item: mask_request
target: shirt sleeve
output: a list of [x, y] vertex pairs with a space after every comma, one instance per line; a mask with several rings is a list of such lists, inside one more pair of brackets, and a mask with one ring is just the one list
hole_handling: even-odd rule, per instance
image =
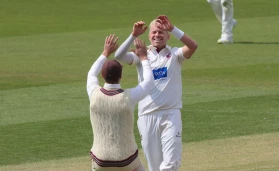
[[120, 46], [115, 53], [115, 57], [116, 59], [128, 64], [132, 64], [134, 59], [133, 55], [132, 53], [128, 53], [129, 50], [132, 44], [136, 37], [135, 37], [132, 35], [130, 35]]
[[139, 102], [141, 100], [146, 96], [148, 95], [150, 91], [154, 88], [155, 85], [153, 77], [152, 70], [151, 68], [148, 60], [145, 60], [140, 63], [142, 63], [143, 71], [143, 76], [144, 80], [140, 83], [136, 87], [131, 89], [131, 99], [135, 104]]
[[174, 50], [175, 57], [176, 56], [179, 63], [182, 64], [183, 61], [187, 59], [183, 56], [182, 48], [183, 50], [183, 47], [180, 48], [176, 48], [172, 49]]
[[99, 74], [101, 70], [101, 69], [107, 58], [103, 55], [101, 55], [93, 64], [91, 68], [88, 73], [87, 80], [87, 91], [89, 99], [92, 93], [95, 88], [99, 87], [98, 73]]

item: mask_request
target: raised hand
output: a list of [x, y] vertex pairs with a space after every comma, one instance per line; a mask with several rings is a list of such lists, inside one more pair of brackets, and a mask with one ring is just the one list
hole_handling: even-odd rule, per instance
[[147, 49], [144, 41], [143, 41], [138, 38], [134, 40], [134, 43], [135, 49], [132, 49], [132, 51], [141, 59], [139, 60], [143, 60], [147, 59]]
[[158, 19], [157, 22], [161, 24], [157, 26], [159, 27], [159, 28], [165, 31], [169, 31], [170, 32], [172, 31], [174, 27], [171, 23], [169, 19], [168, 20], [167, 16], [163, 15], [160, 15], [156, 18]]
[[106, 37], [104, 45], [104, 49], [102, 55], [107, 56], [105, 57], [109, 57], [112, 53], [116, 52], [115, 51], [118, 47], [117, 40], [118, 42], [118, 37], [114, 37], [116, 36], [114, 34], [110, 34], [110, 35]]
[[136, 37], [140, 36], [141, 35], [146, 31], [147, 27], [146, 25], [145, 27], [145, 22], [141, 21], [139, 21], [135, 23], [134, 24], [132, 32], [132, 35]]

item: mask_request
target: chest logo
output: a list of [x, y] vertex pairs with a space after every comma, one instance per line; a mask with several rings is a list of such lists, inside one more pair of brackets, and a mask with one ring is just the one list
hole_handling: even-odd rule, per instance
[[167, 59], [170, 59], [171, 57], [171, 53], [168, 53], [166, 56]]
[[162, 67], [164, 68], [160, 68], [155, 70], [156, 69], [153, 70], [154, 80], [161, 79], [162, 78], [166, 78], [167, 76], [167, 67]]

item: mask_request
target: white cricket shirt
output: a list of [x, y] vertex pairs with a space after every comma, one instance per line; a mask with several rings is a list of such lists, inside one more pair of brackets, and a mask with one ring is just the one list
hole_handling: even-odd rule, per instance
[[[148, 113], [159, 110], [174, 109], [182, 109], [182, 86], [181, 71], [181, 67], [182, 63], [185, 59], [182, 53], [182, 48], [180, 48], [167, 46], [158, 53], [155, 47], [149, 46], [148, 48], [147, 57], [152, 68], [155, 85], [150, 94], [146, 96], [143, 100], [139, 101], [138, 110], [139, 115], [147, 114]], [[138, 81], [141, 82], [143, 81], [143, 68], [141, 63], [137, 56], [132, 52], [134, 60], [133, 61], [133, 65], [136, 65], [138, 74]]]

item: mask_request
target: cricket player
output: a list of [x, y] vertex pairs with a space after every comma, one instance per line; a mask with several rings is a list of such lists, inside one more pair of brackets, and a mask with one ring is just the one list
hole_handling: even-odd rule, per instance
[[[150, 63], [153, 73], [155, 86], [149, 95], [139, 102], [138, 109], [138, 128], [142, 139], [141, 143], [148, 165], [149, 171], [177, 171], [181, 164], [182, 142], [182, 125], [180, 109], [182, 108], [182, 84], [181, 75], [182, 63], [193, 55], [197, 48], [197, 43], [177, 27], [173, 26], [167, 16], [161, 15], [150, 23], [148, 36], [151, 44], [147, 50], [147, 57]], [[143, 82], [143, 67], [139, 60], [136, 53], [128, 51], [133, 41], [137, 37], [146, 29], [144, 21], [134, 24], [132, 33], [124, 42], [115, 53], [116, 58], [128, 64], [136, 65], [138, 76], [138, 81]], [[184, 44], [184, 46], [179, 48], [170, 46], [166, 44], [170, 37], [170, 33]]]
[[216, 17], [221, 24], [222, 26], [221, 34], [221, 38], [216, 42], [219, 44], [229, 44], [233, 43], [233, 28], [237, 23], [235, 19], [234, 19], [233, 0], [207, 0], [210, 5], [211, 5], [212, 9], [216, 16]]
[[[122, 74], [122, 65], [115, 60], [106, 60], [117, 48], [119, 46], [116, 44], [118, 39], [113, 34], [106, 37], [103, 53], [94, 63], [88, 73], [87, 84], [87, 90], [90, 101], [90, 116], [93, 132], [93, 145], [90, 154], [92, 158], [92, 171], [143, 171], [145, 170], [139, 158], [137, 145], [135, 141], [133, 130], [134, 124], [134, 106], [147, 95], [154, 86], [152, 71], [149, 63], [147, 59], [147, 51], [144, 42], [138, 39], [135, 40], [136, 48], [134, 51], [138, 54], [138, 59], [142, 66], [143, 81], [134, 88], [123, 90], [120, 85], [120, 81]], [[101, 72], [105, 82], [103, 87], [99, 86], [98, 75]]]

